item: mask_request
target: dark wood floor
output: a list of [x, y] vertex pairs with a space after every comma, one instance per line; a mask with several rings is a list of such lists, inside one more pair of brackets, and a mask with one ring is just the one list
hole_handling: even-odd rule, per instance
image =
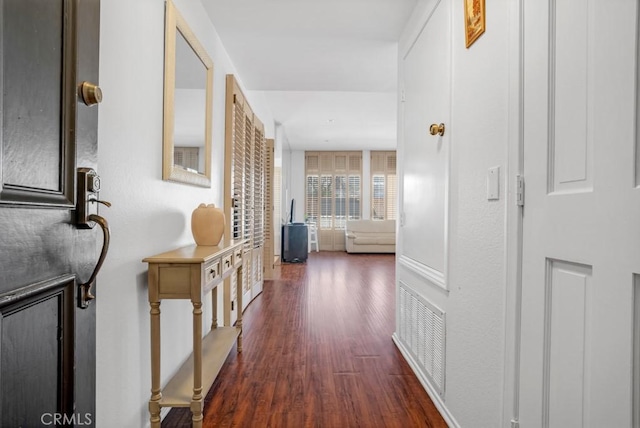
[[[445, 423], [415, 376], [391, 340], [395, 325], [394, 255], [351, 255], [341, 252], [311, 253], [306, 264], [286, 264], [279, 267], [278, 280], [265, 281], [263, 293], [245, 309], [243, 353], [232, 351], [206, 398], [204, 416], [204, 427], [316, 427], [320, 428], [369, 427], [447, 427]], [[161, 425], [166, 428], [190, 427], [190, 413], [188, 409], [172, 409]]]

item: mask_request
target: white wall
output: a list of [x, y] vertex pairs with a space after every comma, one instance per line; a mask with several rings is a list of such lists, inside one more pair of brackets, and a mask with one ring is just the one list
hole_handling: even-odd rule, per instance
[[[100, 85], [104, 93], [104, 100], [99, 109], [99, 173], [102, 178], [102, 199], [112, 202], [113, 207], [100, 209], [111, 225], [112, 235], [111, 248], [97, 282], [97, 406], [96, 423], [98, 427], [139, 428], [148, 424], [147, 402], [150, 395], [149, 316], [146, 269], [143, 258], [193, 242], [190, 230], [190, 214], [200, 202], [211, 202], [222, 206], [225, 74], [235, 72], [223, 47], [199, 0], [175, 0], [176, 5], [214, 61], [214, 87], [212, 189], [207, 189], [161, 181], [162, 153], [163, 58], [164, 40], [164, 0], [101, 1]], [[163, 301], [162, 306], [162, 383], [171, 376], [191, 351], [191, 307], [187, 301]], [[252, 108], [264, 123], [266, 136], [273, 139], [274, 129], [273, 120], [261, 97], [248, 96]], [[210, 306], [205, 306], [205, 331], [212, 312]]]
[[[306, 185], [305, 170], [305, 152], [300, 150], [292, 150], [291, 154], [290, 175], [291, 173], [290, 192], [290, 197], [295, 199], [294, 216], [294, 222], [304, 222]], [[288, 209], [290, 209], [290, 205], [288, 205]]]
[[[506, 199], [505, 184], [508, 162], [509, 102], [510, 28], [510, 9], [508, 0], [486, 0], [486, 32], [469, 49], [465, 48], [463, 1], [452, 2], [452, 95], [451, 123], [447, 125], [451, 143], [450, 197], [448, 255], [448, 294], [432, 289], [421, 290], [427, 299], [446, 309], [446, 388], [442, 404], [453, 419], [452, 423], [464, 427], [491, 427], [508, 426], [508, 421], [503, 421], [503, 384], [505, 373], [504, 350], [505, 328], [505, 294], [506, 206], [515, 202]], [[501, 166], [500, 201], [488, 201], [486, 185], [487, 169], [495, 166]], [[421, 1], [413, 15], [414, 19], [405, 30], [405, 35], [414, 34], [424, 25], [427, 15], [424, 10], [434, 7], [435, 1]], [[416, 277], [399, 269], [398, 276], [417, 281]], [[399, 50], [401, 55], [408, 50], [409, 39]]]

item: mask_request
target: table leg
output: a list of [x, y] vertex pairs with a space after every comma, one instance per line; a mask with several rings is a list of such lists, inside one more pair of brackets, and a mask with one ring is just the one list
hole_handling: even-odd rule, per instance
[[194, 354], [193, 393], [191, 405], [192, 417], [192, 424], [193, 428], [202, 428], [203, 412], [202, 379], [202, 302], [193, 302], [193, 350]]
[[214, 287], [211, 293], [212, 295], [212, 323], [211, 328], [212, 330], [217, 328], [218, 326], [218, 287]]
[[162, 397], [160, 381], [160, 301], [156, 302], [150, 302], [151, 309], [150, 314], [151, 342], [151, 379], [152, 377], [151, 397], [149, 403], [150, 420], [152, 428], [160, 428], [160, 401]]
[[242, 352], [242, 318], [243, 296], [243, 290], [242, 288], [244, 271], [243, 264], [238, 268], [237, 275], [237, 284], [236, 288], [237, 302], [236, 310], [237, 316], [236, 327], [240, 329], [240, 332], [237, 339], [237, 352], [240, 353]]

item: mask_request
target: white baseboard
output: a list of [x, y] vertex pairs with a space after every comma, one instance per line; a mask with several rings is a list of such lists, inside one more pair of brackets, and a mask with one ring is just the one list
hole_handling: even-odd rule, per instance
[[446, 406], [442, 398], [431, 385], [426, 376], [419, 370], [419, 366], [406, 348], [399, 339], [397, 333], [393, 333], [392, 339], [426, 391], [439, 412], [449, 427], [454, 428], [460, 428], [460, 426]]

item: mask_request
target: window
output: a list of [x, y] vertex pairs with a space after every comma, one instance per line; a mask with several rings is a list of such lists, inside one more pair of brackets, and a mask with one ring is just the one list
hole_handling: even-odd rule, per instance
[[347, 220], [361, 219], [361, 152], [306, 152], [306, 188], [305, 217], [307, 221], [317, 223], [319, 230], [344, 230]]
[[397, 187], [396, 164], [396, 151], [371, 151], [371, 181], [372, 185], [371, 198], [371, 219], [376, 220], [385, 220], [396, 219], [397, 213]]

